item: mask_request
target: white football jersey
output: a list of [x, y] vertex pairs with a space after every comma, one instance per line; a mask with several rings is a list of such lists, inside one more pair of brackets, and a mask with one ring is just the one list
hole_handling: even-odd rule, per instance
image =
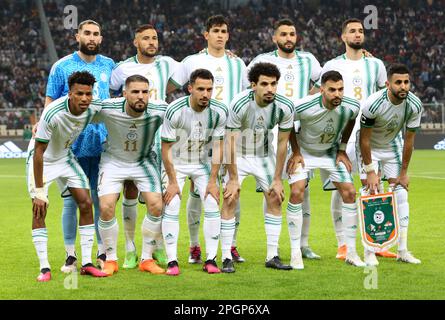
[[273, 137], [272, 129], [278, 124], [278, 131], [291, 131], [293, 124], [294, 104], [288, 99], [276, 93], [274, 102], [264, 107], [260, 107], [255, 100], [255, 94], [253, 90], [245, 90], [236, 96], [232, 102], [229, 111], [229, 118], [227, 122], [227, 128], [231, 130], [240, 130], [241, 132], [237, 142], [237, 154], [240, 156], [246, 156], [267, 157], [275, 153], [274, 148], [272, 143]]
[[280, 57], [277, 50], [271, 52], [262, 54], [253, 59], [247, 68], [249, 72], [253, 65], [259, 62], [266, 62], [274, 64], [278, 67], [281, 75], [278, 85], [277, 93], [293, 101], [303, 98], [307, 95], [310, 89], [311, 81], [315, 83], [318, 81], [321, 75], [322, 69], [319, 62], [311, 53], [302, 51], [295, 51], [295, 56], [289, 59]]
[[363, 105], [362, 109], [361, 126], [373, 128], [371, 138], [371, 148], [383, 149], [395, 146], [395, 139], [404, 128], [408, 130], [415, 131], [419, 128], [423, 109], [421, 100], [410, 91], [407, 97], [400, 105], [393, 105], [388, 97], [388, 89], [383, 89], [370, 96]]
[[146, 77], [149, 81], [150, 100], [165, 100], [166, 98], [167, 83], [179, 65], [179, 63], [170, 57], [166, 56], [158, 55], [153, 63], [147, 64], [140, 63], [137, 59], [136, 55], [116, 65], [112, 72], [110, 83], [111, 90], [118, 91], [123, 90], [126, 79], [130, 76], [135, 75], [140, 75]]
[[295, 109], [294, 120], [301, 122], [301, 128], [299, 134], [297, 134], [297, 140], [299, 145], [308, 152], [318, 154], [324, 152], [334, 151], [341, 139], [342, 133], [347, 124], [351, 120], [355, 120], [360, 110], [360, 104], [357, 100], [346, 97], [343, 98], [342, 102], [339, 106], [332, 110], [327, 109], [322, 102], [322, 97], [320, 93], [308, 96], [298, 101], [295, 105]]
[[[387, 77], [386, 69], [383, 63], [380, 59], [373, 57], [364, 57], [359, 60], [353, 60], [347, 59], [346, 54], [342, 55], [329, 61], [323, 66], [322, 73], [323, 74], [328, 71], [337, 71], [342, 75], [344, 84], [344, 95], [357, 100], [361, 103], [365, 101], [369, 96], [382, 88], [384, 88]], [[356, 133], [360, 126], [359, 121], [357, 120], [349, 142], [353, 143], [356, 139]], [[320, 86], [321, 78], [317, 85]]]
[[150, 153], [154, 152], [153, 147], [156, 132], [162, 124], [167, 105], [166, 103], [160, 100], [154, 101], [150, 101], [146, 110], [140, 117], [135, 118], [128, 115], [125, 109], [126, 99], [122, 97], [118, 98], [104, 100], [102, 110], [95, 116], [95, 121], [104, 123], [108, 131], [107, 142], [105, 150], [102, 156], [104, 160], [116, 160], [128, 163], [139, 163], [151, 155]]
[[228, 112], [227, 107], [223, 104], [213, 99], [211, 99], [207, 108], [200, 112], [195, 111], [190, 104], [190, 96], [184, 96], [169, 104], [166, 111], [161, 136], [162, 141], [171, 142], [177, 142], [173, 147], [173, 160], [175, 164], [205, 164], [210, 163], [213, 140], [220, 140], [224, 138]]
[[55, 162], [69, 156], [73, 156], [70, 147], [84, 129], [92, 120], [96, 113], [102, 109], [101, 101], [97, 100], [93, 100], [86, 111], [77, 116], [72, 114], [69, 109], [69, 100], [68, 96], [64, 96], [50, 103], [44, 110], [39, 121], [35, 138], [36, 141], [48, 143], [47, 149], [44, 154], [44, 161], [49, 162]]
[[228, 57], [226, 54], [222, 57], [215, 57], [209, 54], [206, 48], [202, 53], [198, 53], [187, 57], [182, 61], [172, 78], [173, 82], [179, 87], [181, 87], [189, 81], [191, 73], [197, 69], [206, 69], [210, 71], [214, 77], [214, 82], [212, 98], [228, 106], [235, 95], [244, 90], [250, 85], [247, 79], [246, 68], [245, 64], [242, 59], [235, 57]]

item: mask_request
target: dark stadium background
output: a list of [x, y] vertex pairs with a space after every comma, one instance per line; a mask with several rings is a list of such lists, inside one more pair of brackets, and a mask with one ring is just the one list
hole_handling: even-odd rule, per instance
[[416, 140], [416, 147], [426, 149], [441, 149], [444, 144], [438, 143], [445, 138], [444, 108], [445, 66], [445, 1], [430, 0], [426, 1], [332, 1], [314, 0], [254, 1], [232, 0], [210, 1], [110, 0], [100, 1], [28, 0], [23, 1], [1, 0], [0, 21], [0, 144], [11, 140], [23, 150], [30, 136], [30, 127], [37, 119], [43, 107], [47, 77], [51, 65], [58, 59], [78, 49], [74, 36], [76, 30], [64, 29], [64, 19], [69, 15], [63, 12], [67, 5], [74, 5], [78, 11], [78, 22], [91, 18], [102, 24], [104, 40], [100, 52], [118, 62], [134, 55], [135, 49], [132, 44], [133, 31], [139, 24], [150, 23], [156, 27], [160, 40], [160, 53], [180, 61], [185, 57], [204, 48], [205, 43], [202, 35], [205, 20], [212, 14], [221, 13], [230, 18], [230, 39], [228, 47], [248, 64], [256, 55], [275, 49], [271, 39], [274, 21], [287, 16], [295, 21], [299, 38], [299, 49], [313, 53], [322, 65], [327, 61], [343, 53], [344, 48], [339, 36], [342, 21], [350, 17], [365, 19], [367, 14], [362, 11], [368, 5], [374, 5], [378, 10], [378, 30], [366, 30], [366, 49], [387, 64], [397, 61], [404, 63], [412, 70], [413, 92], [420, 97], [425, 106], [420, 134]]

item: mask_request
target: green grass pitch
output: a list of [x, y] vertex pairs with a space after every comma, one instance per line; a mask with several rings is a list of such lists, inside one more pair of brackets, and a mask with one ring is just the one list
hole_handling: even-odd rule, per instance
[[[157, 276], [133, 270], [120, 270], [114, 277], [101, 279], [79, 276], [77, 280], [77, 289], [66, 289], [64, 284], [73, 282], [59, 271], [65, 257], [61, 226], [61, 216], [62, 202], [56, 184], [51, 185], [50, 194], [51, 203], [47, 217], [49, 258], [52, 268], [53, 280], [48, 283], [38, 283], [35, 279], [40, 268], [31, 237], [31, 203], [26, 189], [24, 160], [0, 160], [0, 217], [1, 221], [0, 244], [0, 299], [150, 299], [154, 300], [169, 299], [177, 300], [268, 299], [445, 299], [445, 247], [443, 242], [445, 226], [443, 215], [445, 207], [445, 151], [414, 151], [409, 173], [411, 178], [409, 198], [410, 205], [409, 249], [423, 262], [420, 266], [397, 263], [391, 259], [379, 258], [380, 264], [377, 270], [377, 289], [365, 289], [369, 274], [335, 259], [336, 241], [330, 214], [330, 192], [322, 192], [318, 173], [311, 185], [311, 202], [312, 212], [310, 246], [323, 258], [319, 261], [305, 261], [305, 270], [281, 271], [266, 269], [264, 265], [266, 245], [262, 211], [262, 196], [254, 192], [255, 184], [253, 178], [248, 178], [242, 186], [241, 201], [242, 216], [238, 243], [240, 251], [248, 262], [236, 265], [236, 274], [205, 275], [200, 266], [187, 264], [188, 246], [188, 230], [186, 225], [185, 204], [187, 189], [183, 192], [183, 203], [180, 220], [181, 228], [178, 252], [182, 274], [177, 277]], [[283, 261], [288, 262], [290, 258], [289, 238], [286, 225], [284, 222], [279, 246]], [[122, 265], [124, 252], [123, 229], [120, 225], [119, 262]], [[136, 238], [139, 253], [141, 248], [140, 222], [138, 223]], [[138, 218], [141, 223], [145, 208], [140, 205]], [[357, 239], [359, 255], [363, 255], [362, 246]], [[121, 211], [119, 202], [117, 216], [121, 224]]]

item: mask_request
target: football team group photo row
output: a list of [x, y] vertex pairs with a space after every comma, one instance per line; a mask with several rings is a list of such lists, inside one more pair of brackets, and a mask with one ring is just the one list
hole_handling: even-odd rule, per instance
[[[276, 20], [271, 40], [277, 48], [270, 52], [261, 52], [248, 64], [227, 47], [231, 30], [236, 29], [224, 15], [215, 15], [208, 18], [204, 27], [205, 48], [188, 56], [180, 62], [161, 54], [157, 30], [151, 24], [142, 24], [134, 30], [127, 46], [134, 49], [134, 56], [118, 63], [99, 53], [103, 37], [100, 21], [86, 20], [79, 23], [75, 37], [78, 49], [54, 63], [48, 77], [44, 109], [36, 125], [29, 145], [26, 166], [28, 192], [32, 200], [32, 239], [40, 265], [37, 281], [50, 281], [52, 269], [48, 257], [48, 234], [45, 219], [49, 210], [48, 186], [55, 180], [63, 200], [62, 227], [66, 259], [59, 268], [64, 273], [77, 272], [80, 258], [80, 274], [95, 277], [111, 277], [120, 269], [134, 269], [161, 276], [179, 276], [184, 263], [201, 264], [205, 274], [234, 273], [238, 263], [250, 264], [250, 260], [242, 257], [243, 247], [236, 244], [243, 215], [248, 209], [243, 203], [243, 193], [252, 192], [263, 204], [262, 214], [254, 213], [258, 221], [263, 221], [266, 239], [264, 256], [258, 258], [265, 267], [290, 272], [304, 269], [304, 259], [323, 260], [309, 245], [310, 216], [310, 194], [319, 188], [311, 188], [311, 181], [321, 179], [322, 189], [329, 192], [331, 215], [338, 247], [336, 258], [353, 267], [378, 266], [380, 257], [408, 264], [422, 263], [408, 250], [409, 188], [408, 169], [423, 108], [420, 99], [410, 91], [410, 70], [406, 65], [395, 62], [385, 65], [370, 48], [366, 48], [364, 22], [355, 18], [347, 19], [337, 30], [344, 45], [344, 53], [321, 65], [311, 52], [297, 50], [299, 31], [289, 18]], [[186, 215], [190, 240], [188, 262], [178, 259], [180, 216]], [[290, 244], [290, 262], [280, 258], [279, 242], [283, 224], [287, 225]], [[119, 227], [124, 229], [125, 257], [123, 262], [118, 261]], [[248, 191], [242, 185], [248, 176], [255, 178], [256, 188]], [[142, 248], [135, 247], [136, 228], [142, 232]], [[144, 207], [145, 215], [139, 227], [137, 214], [139, 203]], [[118, 200], [121, 199], [122, 222], [116, 218]], [[355, 246], [359, 237], [363, 241], [364, 253]], [[76, 233], [80, 235], [80, 255], [76, 251]], [[202, 211], [203, 244], [199, 241]], [[187, 201], [185, 213], [181, 208], [181, 200]], [[182, 192], [186, 184], [190, 185], [188, 195]], [[396, 244], [397, 253], [388, 250]]]

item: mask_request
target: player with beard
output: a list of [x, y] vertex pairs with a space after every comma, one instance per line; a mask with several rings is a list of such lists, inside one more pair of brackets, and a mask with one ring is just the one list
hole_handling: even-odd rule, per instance
[[[308, 175], [311, 170], [320, 169], [320, 175], [322, 179], [324, 191], [336, 188], [339, 192], [343, 201], [342, 212], [344, 220], [347, 250], [346, 262], [357, 267], [364, 267], [365, 263], [360, 259], [356, 252], [357, 206], [355, 202], [356, 192], [351, 174], [351, 164], [345, 151], [345, 147], [355, 123], [356, 118], [360, 110], [360, 104], [357, 100], [343, 96], [344, 88], [342, 75], [336, 71], [330, 71], [323, 74], [321, 81], [321, 92], [302, 99], [295, 104], [295, 120], [301, 122], [301, 128], [299, 134], [291, 134], [290, 140], [293, 153], [287, 163], [287, 177], [291, 190], [290, 201], [292, 212], [301, 213], [305, 186], [307, 182]], [[292, 260], [296, 258], [292, 256], [291, 265], [298, 270], [304, 268], [303, 264]]]
[[[135, 31], [135, 36], [133, 43], [137, 50], [137, 54], [130, 58], [117, 64], [112, 73], [110, 87], [114, 91], [118, 92], [122, 90], [125, 82], [128, 77], [134, 75], [139, 75], [143, 76], [149, 80], [150, 99], [155, 100], [166, 100], [168, 82], [179, 63], [170, 57], [161, 55], [158, 55], [159, 44], [156, 30], [151, 24], [146, 24], [138, 27]], [[122, 203], [122, 211], [126, 242], [126, 254], [123, 268], [128, 269], [137, 267], [137, 254], [134, 242], [135, 229], [137, 218], [137, 199], [138, 191], [133, 182], [127, 181], [124, 187], [124, 197]], [[153, 257], [159, 262], [163, 264], [167, 263], [163, 246], [162, 237], [157, 244], [157, 250], [153, 253]], [[159, 167], [161, 167], [161, 147], [160, 136], [161, 128], [156, 134], [154, 149], [157, 155], [157, 162]]]
[[[288, 19], [282, 19], [276, 23], [273, 37], [273, 41], [276, 45], [277, 49], [271, 52], [261, 54], [251, 61], [247, 69], [249, 69], [258, 62], [267, 62], [275, 64], [279, 69], [281, 75], [278, 85], [277, 92], [294, 102], [308, 95], [311, 84], [317, 82], [320, 78], [322, 69], [319, 62], [311, 53], [297, 50], [296, 49], [298, 37], [294, 23]], [[310, 212], [309, 187], [307, 187], [303, 204], [302, 216], [298, 216], [291, 210], [293, 203], [288, 204], [287, 218], [289, 226], [288, 230], [291, 239], [292, 256], [302, 256], [309, 259], [320, 259], [320, 256], [313, 252], [308, 243], [311, 213]], [[278, 133], [278, 127], [273, 128], [275, 147]]]
[[[343, 76], [344, 88], [344, 96], [354, 98], [361, 102], [363, 102], [372, 94], [385, 86], [385, 82], [387, 79], [385, 66], [381, 60], [367, 55], [363, 49], [365, 41], [364, 27], [361, 20], [352, 18], [345, 21], [342, 26], [342, 33], [341, 38], [345, 45], [346, 52], [340, 56], [327, 62], [323, 67], [322, 75], [323, 73], [333, 70], [340, 72]], [[334, 190], [332, 193], [331, 204], [331, 212], [336, 234], [338, 245], [338, 249], [336, 258], [344, 260], [346, 258], [347, 250], [345, 236], [343, 231], [342, 212], [342, 202], [341, 197], [338, 191]], [[353, 172], [358, 173], [358, 164], [361, 160], [357, 156], [356, 140], [360, 126], [359, 121], [357, 120], [350, 138], [346, 147], [346, 151], [353, 166]], [[396, 257], [392, 252], [385, 251], [377, 254], [388, 257]], [[320, 86], [317, 82], [316, 86]]]
[[161, 236], [162, 195], [161, 190], [160, 168], [157, 163], [154, 149], [156, 134], [163, 120], [167, 104], [159, 100], [149, 99], [149, 80], [141, 75], [133, 75], [126, 79], [124, 92], [124, 97], [104, 100], [102, 110], [96, 115], [95, 120], [103, 122], [108, 130], [107, 148], [102, 157], [100, 164], [100, 175], [98, 187], [98, 193], [100, 198], [101, 216], [99, 222], [99, 230], [106, 248], [106, 260], [103, 272], [110, 276], [118, 271], [117, 256], [117, 247], [119, 228], [115, 215], [116, 204], [125, 181], [133, 181], [136, 185], [145, 201], [147, 212], [142, 224], [142, 230], [143, 240], [141, 261], [139, 265], [139, 270], [157, 274], [164, 273], [163, 269], [156, 264], [152, 256], [156, 242]]
[[[414, 257], [407, 249], [407, 239], [409, 216], [408, 191], [409, 180], [407, 172], [414, 145], [415, 134], [419, 127], [423, 108], [420, 99], [409, 91], [411, 82], [408, 68], [401, 64], [392, 64], [388, 70], [388, 80], [386, 84], [386, 88], [370, 96], [364, 103], [362, 109], [360, 136], [360, 148], [363, 161], [360, 165], [360, 178], [366, 181], [367, 188], [373, 193], [377, 191], [379, 184], [378, 168], [380, 167], [383, 174], [393, 188], [396, 197], [400, 228], [400, 234], [398, 245], [397, 261], [415, 264], [421, 264], [420, 260]], [[378, 262], [373, 252], [365, 250], [365, 262], [369, 265], [376, 266]], [[406, 132], [403, 140], [401, 133], [405, 128]]]
[[[79, 24], [76, 40], [79, 45], [79, 50], [57, 61], [52, 67], [48, 79], [46, 94], [45, 106], [68, 93], [68, 78], [74, 71], [88, 71], [95, 77], [96, 81], [93, 88], [93, 98], [100, 99], [109, 98], [109, 82], [114, 64], [112, 59], [99, 54], [102, 38], [100, 25], [92, 20], [85, 20]], [[105, 140], [107, 133], [103, 124], [89, 124], [74, 143], [72, 149], [86, 175], [89, 179], [94, 207], [96, 234], [98, 241], [98, 262], [102, 268], [105, 257], [105, 251], [102, 245], [97, 225], [99, 217], [99, 204], [97, 190], [98, 167], [102, 150], [102, 144]], [[75, 250], [75, 244], [77, 229], [77, 204], [69, 194], [64, 199], [64, 205], [62, 213], [62, 221], [65, 247], [66, 251], [66, 261], [61, 270], [68, 273], [76, 270], [77, 260]]]

